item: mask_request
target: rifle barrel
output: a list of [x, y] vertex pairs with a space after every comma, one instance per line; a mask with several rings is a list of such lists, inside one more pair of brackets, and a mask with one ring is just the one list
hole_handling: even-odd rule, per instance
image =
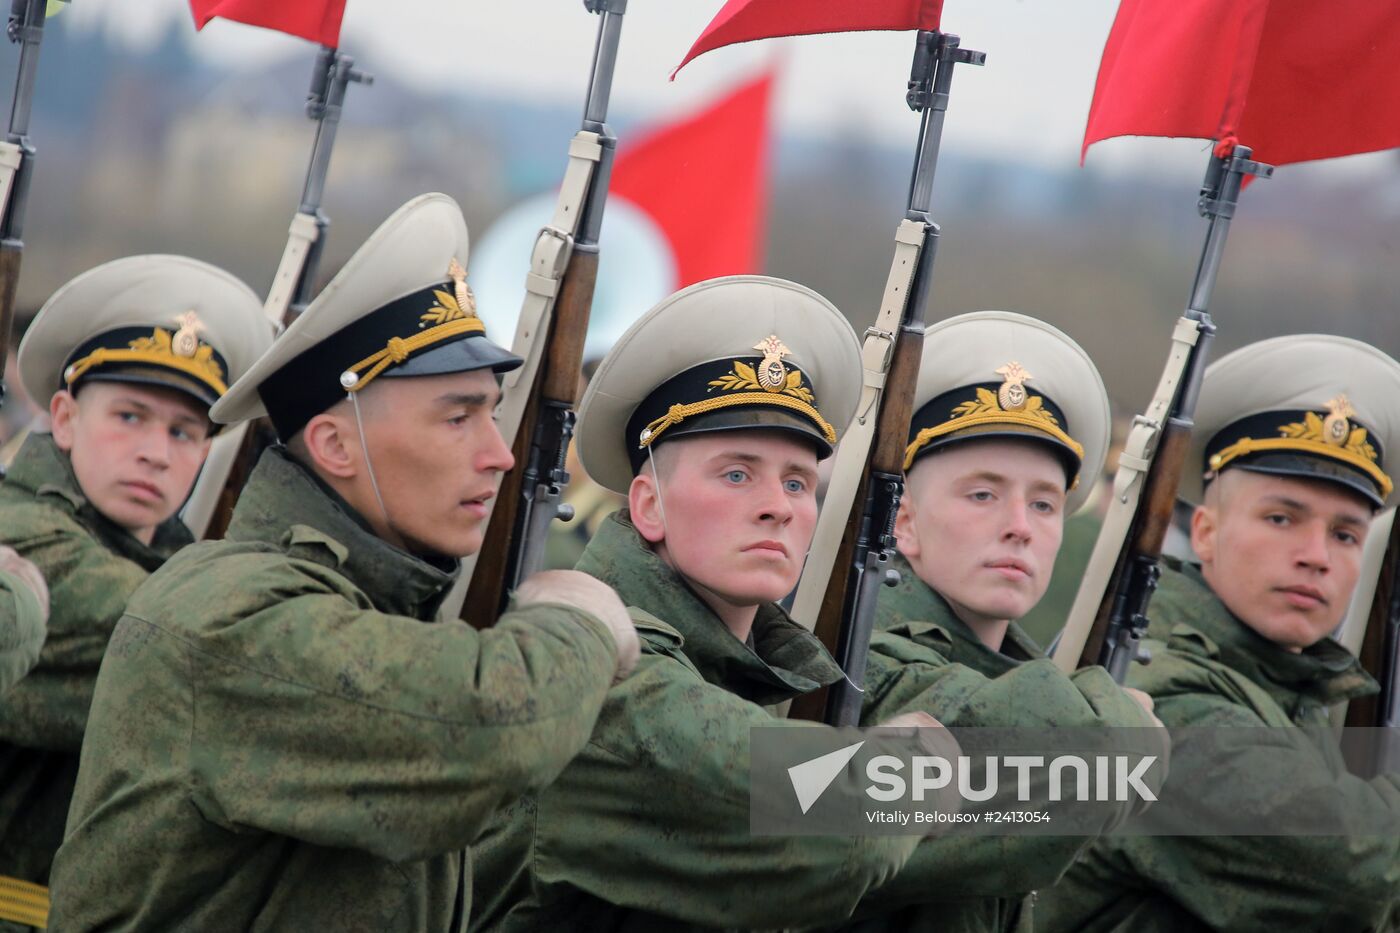
[[[583, 120], [584, 129], [600, 132], [606, 121], [627, 0], [606, 0], [596, 6], [601, 15]], [[595, 9], [594, 5], [589, 4], [590, 10]]]

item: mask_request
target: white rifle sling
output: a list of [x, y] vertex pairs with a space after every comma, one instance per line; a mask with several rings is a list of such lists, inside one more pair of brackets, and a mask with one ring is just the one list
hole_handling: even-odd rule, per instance
[[[514, 447], [546, 348], [542, 335], [548, 332], [561, 281], [569, 261], [585, 203], [602, 151], [597, 132], [579, 131], [570, 142], [568, 164], [551, 222], [540, 231], [533, 251], [525, 285], [526, 291], [511, 351], [525, 361], [522, 366], [504, 375], [502, 381], [502, 399], [497, 411], [498, 426], [505, 443]], [[443, 619], [458, 619], [474, 570], [477, 555], [471, 555], [461, 560], [461, 575], [445, 600], [438, 616]], [[489, 525], [495, 498], [487, 500], [488, 515], [483, 521]]]
[[292, 297], [292, 293], [301, 275], [312, 246], [319, 237], [320, 233], [315, 216], [299, 212], [293, 217], [286, 246], [264, 306], [265, 315], [281, 330]]
[[14, 179], [22, 163], [23, 158], [21, 150], [17, 144], [5, 141], [0, 141], [0, 217], [7, 211]]
[[[197, 481], [180, 514], [183, 522], [197, 539], [205, 538], [219, 500], [250, 426], [249, 421], [228, 427], [215, 438]], [[264, 306], [264, 313], [280, 334], [295, 286], [300, 278], [312, 246], [319, 237], [320, 230], [313, 215], [298, 212], [293, 218], [284, 252]]]
[[1141, 500], [1144, 480], [1155, 458], [1158, 439], [1199, 334], [1197, 322], [1183, 316], [1179, 318], [1172, 336], [1172, 346], [1162, 375], [1146, 414], [1136, 417], [1119, 459], [1108, 509], [1068, 618], [1053, 655], [1056, 665], [1067, 674], [1076, 669]]
[[905, 219], [897, 229], [894, 257], [876, 322], [867, 332], [862, 352], [863, 384], [855, 418], [839, 441], [832, 473], [814, 537], [795, 599], [791, 617], [810, 631], [814, 629], [855, 499], [861, 492], [859, 486], [872, 444], [887, 372], [924, 240], [924, 224]]

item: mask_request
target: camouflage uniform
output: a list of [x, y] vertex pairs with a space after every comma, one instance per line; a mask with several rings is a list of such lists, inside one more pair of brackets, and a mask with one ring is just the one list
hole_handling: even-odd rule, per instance
[[[1124, 836], [1099, 840], [1058, 886], [1043, 893], [1036, 927], [1054, 931], [1309, 930], [1392, 930], [1400, 920], [1400, 838], [1329, 836], [1224, 837]], [[1195, 568], [1168, 568], [1152, 604], [1151, 664], [1133, 666], [1128, 682], [1154, 696], [1157, 714], [1167, 726], [1256, 727], [1288, 728], [1326, 725], [1329, 705], [1375, 692], [1375, 683], [1340, 645], [1328, 638], [1297, 654], [1269, 642], [1239, 622], [1210, 590]], [[1386, 775], [1367, 782], [1349, 774], [1335, 744], [1261, 744], [1243, 749], [1237, 768], [1243, 791], [1256, 800], [1288, 801], [1285, 805], [1374, 815], [1400, 813], [1400, 775]]]
[[[950, 727], [1049, 727], [1082, 728], [1150, 725], [1145, 713], [1098, 668], [1085, 669], [1066, 679], [1014, 621], [1008, 629], [1003, 652], [989, 650], [936, 592], [922, 581], [902, 557], [895, 557], [901, 580], [898, 586], [881, 591], [867, 677], [862, 723], [869, 726], [909, 710], [925, 710]], [[867, 900], [860, 913], [871, 917], [856, 930], [996, 930], [1029, 929], [1036, 890], [1053, 884], [1090, 840], [1082, 836], [986, 836], [925, 839], [898, 877]], [[1111, 823], [1127, 816], [1126, 810], [1106, 815]], [[913, 905], [891, 914], [901, 904]]]
[[2, 696], [37, 663], [46, 632], [46, 620], [37, 597], [24, 581], [0, 568], [0, 696]]
[[483, 893], [471, 926], [479, 930], [587, 929], [592, 931], [674, 929], [686, 926], [768, 928], [813, 924], [849, 913], [863, 893], [894, 875], [917, 841], [911, 837], [752, 836], [749, 827], [749, 729], [776, 723], [768, 708], [840, 677], [840, 671], [814, 638], [773, 605], [760, 607], [751, 644], [740, 642], [641, 538], [623, 511], [608, 517], [576, 567], [610, 584], [630, 607], [643, 642], [643, 658], [631, 678], [611, 690], [591, 741], [554, 784], [503, 812], [473, 850]]
[[482, 633], [460, 623], [429, 624], [455, 573], [400, 551], [373, 535], [349, 507], [277, 447], [264, 454], [242, 495], [226, 540], [188, 547], [136, 593], [116, 631], [99, 681], [65, 842], [54, 864], [52, 927], [64, 930], [108, 929], [445, 931], [459, 928], [469, 907], [470, 867], [464, 851], [494, 809], [549, 782], [586, 741], [617, 663], [612, 638], [603, 623], [575, 609], [545, 603], [505, 614], [497, 627]]
[[174, 518], [159, 526], [150, 547], [99, 513], [83, 495], [67, 457], [47, 434], [29, 436], [0, 487], [0, 538], [38, 566], [50, 587], [51, 607], [47, 637], [37, 666], [0, 701], [0, 874], [47, 885], [53, 857], [62, 840], [98, 671], [106, 646], [132, 592], [173, 553], [191, 541], [188, 530]]

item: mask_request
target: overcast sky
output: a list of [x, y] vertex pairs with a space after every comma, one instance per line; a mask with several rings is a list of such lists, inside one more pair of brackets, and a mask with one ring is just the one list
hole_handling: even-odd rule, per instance
[[[612, 101], [632, 114], [658, 115], [685, 109], [775, 58], [783, 64], [778, 117], [783, 128], [867, 135], [898, 145], [913, 144], [918, 122], [902, 101], [914, 41], [909, 33], [872, 33], [783, 39], [720, 49], [692, 62], [673, 83], [667, 77], [723, 0], [630, 0]], [[1117, 0], [946, 0], [942, 26], [962, 36], [963, 46], [988, 52], [986, 67], [958, 69], [945, 134], [945, 148], [968, 154], [993, 153], [1043, 166], [1075, 166], [1102, 48], [1117, 8]], [[597, 23], [578, 0], [514, 0], [507, 3], [461, 0], [348, 0], [342, 46], [371, 70], [423, 85], [581, 104]], [[1205, 160], [1206, 145], [1198, 141], [1118, 140], [1099, 144], [1090, 155], [1090, 164], [1112, 170], [1198, 178]], [[174, 18], [190, 21], [186, 0], [125, 0], [103, 3], [81, 1], [63, 14], [88, 27], [118, 30], [138, 41], [149, 40]], [[222, 62], [255, 66], [283, 56], [307, 56], [306, 42], [240, 24], [215, 20], [197, 39], [197, 48]]]

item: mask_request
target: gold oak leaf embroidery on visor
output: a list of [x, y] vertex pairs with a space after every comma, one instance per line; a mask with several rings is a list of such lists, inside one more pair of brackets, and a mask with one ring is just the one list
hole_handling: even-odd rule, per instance
[[390, 366], [403, 363], [414, 353], [463, 334], [485, 333], [485, 325], [477, 316], [474, 296], [465, 280], [465, 270], [454, 256], [449, 266], [448, 275], [452, 280], [453, 294], [439, 288], [432, 291], [437, 304], [420, 316], [419, 332], [408, 337], [391, 337], [383, 349], [348, 367], [340, 376], [341, 386], [349, 392], [359, 391]]
[[1377, 483], [1383, 498], [1388, 497], [1393, 489], [1393, 480], [1376, 464], [1377, 452], [1369, 441], [1367, 430], [1350, 422], [1355, 413], [1344, 394], [1327, 402], [1327, 416], [1311, 411], [1305, 413], [1303, 421], [1286, 424], [1279, 427], [1280, 438], [1242, 438], [1211, 456], [1209, 462], [1210, 472], [1216, 473], [1233, 460], [1252, 453], [1282, 450], [1304, 452], [1337, 460], [1360, 469]]
[[950, 419], [938, 425], [921, 430], [907, 447], [904, 468], [910, 469], [918, 452], [935, 438], [970, 428], [996, 424], [1013, 424], [1028, 427], [1048, 435], [1069, 447], [1079, 458], [1083, 459], [1083, 447], [1064, 432], [1055, 416], [1045, 407], [1041, 396], [1029, 394], [1022, 383], [1032, 375], [1014, 362], [995, 370], [1005, 381], [997, 393], [985, 387], [976, 387], [974, 399], [961, 403], [954, 408]]
[[195, 332], [200, 326], [197, 317], [191, 312], [176, 319], [182, 327], [174, 333], [156, 326], [151, 336], [138, 338], [129, 342], [128, 349], [99, 348], [69, 366], [64, 373], [64, 381], [70, 385], [91, 369], [104, 365], [118, 363], [145, 363], [179, 371], [204, 383], [221, 395], [227, 391], [223, 369], [214, 358], [214, 349], [209, 345], [198, 341]]
[[730, 372], [708, 383], [710, 392], [717, 390], [732, 394], [715, 396], [687, 404], [671, 405], [666, 414], [650, 423], [640, 434], [639, 447], [647, 447], [665, 430], [689, 417], [724, 408], [742, 405], [762, 405], [786, 408], [804, 415], [815, 424], [829, 443], [836, 443], [836, 432], [815, 407], [815, 395], [804, 383], [802, 371], [796, 369], [788, 370], [782, 359], [792, 352], [773, 334], [754, 347], [765, 355], [757, 368], [740, 360], [733, 361]]

